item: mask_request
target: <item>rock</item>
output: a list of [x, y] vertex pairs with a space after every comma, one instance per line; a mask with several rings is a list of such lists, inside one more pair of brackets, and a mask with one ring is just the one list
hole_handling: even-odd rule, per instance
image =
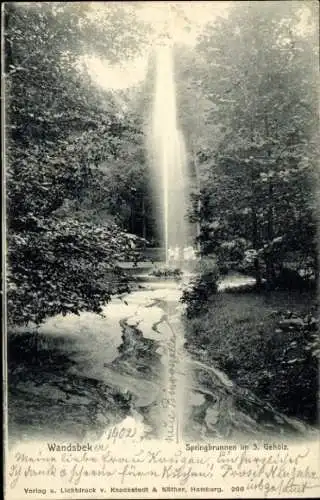
[[291, 318], [289, 319], [285, 319], [279, 322], [279, 327], [283, 330], [289, 330], [295, 328], [302, 328], [306, 325], [305, 324], [302, 318]]
[[203, 394], [196, 392], [192, 391], [189, 396], [190, 400], [190, 405], [193, 406], [200, 406], [205, 402], [205, 398]]
[[96, 414], [95, 420], [97, 424], [104, 426], [108, 426], [110, 423], [110, 421], [108, 417], [104, 414], [100, 412]]
[[67, 392], [66, 397], [66, 403], [72, 405], [89, 405], [91, 402], [92, 404], [92, 399], [89, 398], [84, 396], [70, 395]]
[[38, 397], [44, 398], [49, 400], [62, 401], [66, 401], [66, 393], [53, 385], [46, 383], [40, 385], [36, 385], [30, 382], [26, 383], [21, 382], [16, 385], [16, 388], [28, 394], [32, 398], [33, 396]]
[[219, 419], [219, 413], [220, 415], [218, 403], [217, 405], [211, 406], [209, 407], [206, 412], [205, 418], [205, 422], [207, 426], [210, 430], [215, 430], [217, 424]]

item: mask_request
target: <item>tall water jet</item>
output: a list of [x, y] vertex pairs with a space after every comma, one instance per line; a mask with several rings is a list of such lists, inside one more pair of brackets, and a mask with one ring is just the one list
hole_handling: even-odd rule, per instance
[[185, 145], [182, 132], [178, 129], [177, 116], [176, 91], [174, 77], [173, 49], [172, 44], [167, 42], [156, 49], [156, 75], [152, 119], [152, 139], [151, 143], [152, 153], [152, 163], [154, 170], [154, 190], [159, 202], [159, 215], [161, 219], [161, 229], [163, 245], [165, 249], [165, 259], [167, 263], [171, 254], [175, 252], [174, 260], [179, 261], [183, 260], [183, 250], [190, 245], [190, 230], [187, 218], [188, 185], [188, 165]]

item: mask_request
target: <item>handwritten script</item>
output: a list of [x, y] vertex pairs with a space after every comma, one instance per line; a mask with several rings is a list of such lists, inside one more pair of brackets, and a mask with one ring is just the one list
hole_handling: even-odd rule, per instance
[[67, 451], [76, 449], [75, 445], [44, 443], [32, 447], [25, 445], [12, 450], [8, 458], [7, 489], [20, 492], [27, 491], [45, 484], [47, 488], [52, 488], [51, 493], [56, 492], [60, 494], [72, 487], [88, 487], [94, 485], [108, 485], [112, 494], [112, 488], [139, 487], [173, 487], [180, 491], [182, 495], [194, 496], [197, 490], [209, 490], [211, 485], [219, 486], [216, 491], [232, 496], [243, 494], [247, 496], [318, 496], [320, 489], [320, 477], [317, 471], [318, 465], [316, 449], [309, 442], [302, 446], [287, 446], [280, 449], [271, 449], [261, 444], [236, 445], [198, 446], [191, 446], [186, 443], [179, 445], [143, 441], [135, 446], [107, 443], [97, 443], [81, 445], [79, 451]]

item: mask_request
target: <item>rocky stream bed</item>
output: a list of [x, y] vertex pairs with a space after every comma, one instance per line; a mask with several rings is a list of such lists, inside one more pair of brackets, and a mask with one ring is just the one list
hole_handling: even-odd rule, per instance
[[[9, 348], [9, 435], [11, 443], [41, 436], [68, 438], [100, 437], [109, 427], [129, 420], [140, 427], [144, 438], [156, 438], [173, 442], [182, 440], [235, 439], [288, 436], [302, 437], [314, 431], [299, 421], [287, 417], [256, 397], [253, 393], [238, 386], [216, 367], [204, 364], [186, 352], [180, 299], [181, 287], [178, 282], [165, 280], [144, 282], [132, 293], [114, 298], [105, 310], [105, 317], [83, 312], [80, 316], [55, 317], [49, 320], [34, 334], [34, 330], [17, 332]], [[30, 347], [30, 341], [37, 342], [36, 349]]]

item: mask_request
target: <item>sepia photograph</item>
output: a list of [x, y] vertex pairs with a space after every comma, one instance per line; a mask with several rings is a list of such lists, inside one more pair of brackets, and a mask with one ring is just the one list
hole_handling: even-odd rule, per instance
[[6, 2], [2, 4], [2, 42], [3, 234], [4, 368], [5, 496], [7, 500], [149, 498], [298, 498], [320, 496], [319, 383], [318, 289], [319, 267], [318, 238], [319, 208], [319, 4], [314, 1], [121, 1]]

